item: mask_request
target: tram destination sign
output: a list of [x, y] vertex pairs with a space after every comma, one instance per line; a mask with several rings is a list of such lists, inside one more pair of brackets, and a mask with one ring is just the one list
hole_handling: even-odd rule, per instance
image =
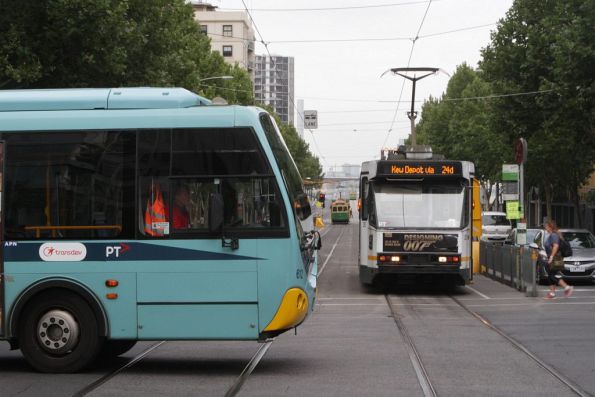
[[389, 177], [390, 176], [419, 177], [431, 176], [442, 177], [462, 176], [462, 167], [460, 162], [452, 161], [415, 161], [406, 160], [402, 161], [382, 161], [378, 163], [378, 174]]

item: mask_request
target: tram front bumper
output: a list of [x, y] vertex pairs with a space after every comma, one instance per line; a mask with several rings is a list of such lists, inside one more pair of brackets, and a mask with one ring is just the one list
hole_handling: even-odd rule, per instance
[[374, 282], [376, 278], [385, 276], [390, 277], [402, 275], [405, 276], [421, 275], [436, 276], [445, 276], [457, 278], [460, 282], [464, 283], [463, 270], [461, 270], [459, 265], [451, 264], [426, 264], [422, 265], [404, 264], [399, 265], [379, 265], [376, 267], [360, 266], [359, 271], [361, 281], [366, 284], [370, 284]]
[[377, 274], [459, 274], [460, 265], [440, 264], [430, 265], [426, 264], [422, 265], [406, 264], [401, 265], [380, 265], [375, 269]]

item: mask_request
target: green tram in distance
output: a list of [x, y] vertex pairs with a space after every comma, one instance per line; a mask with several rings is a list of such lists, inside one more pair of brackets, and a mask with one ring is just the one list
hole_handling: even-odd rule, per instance
[[349, 202], [341, 199], [336, 199], [331, 205], [331, 220], [332, 224], [341, 223], [349, 223], [350, 213], [350, 207]]

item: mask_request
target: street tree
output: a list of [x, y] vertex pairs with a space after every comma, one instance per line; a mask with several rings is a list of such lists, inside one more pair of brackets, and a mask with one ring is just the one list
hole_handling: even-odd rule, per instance
[[594, 82], [595, 52], [593, 41], [593, 24], [595, 20], [595, 3], [589, 0], [516, 0], [493, 34], [490, 43], [482, 52], [483, 58], [480, 65], [484, 78], [490, 82], [495, 94], [523, 93], [516, 96], [504, 96], [494, 101], [493, 114], [502, 134], [511, 142], [521, 137], [527, 139], [529, 148], [528, 161], [526, 165], [528, 186], [537, 186], [545, 195], [548, 217], [552, 215], [551, 204], [554, 199], [572, 200], [577, 208], [575, 212], [579, 226], [581, 221], [578, 205], [578, 189], [593, 171], [595, 160], [595, 135], [593, 129], [595, 86]]
[[208, 93], [226, 98], [229, 103], [251, 104], [252, 90], [249, 74], [235, 66], [227, 65], [220, 54], [211, 51], [209, 38], [201, 33], [190, 5], [181, 0], [3, 0], [0, 4], [0, 89], [19, 88], [117, 87], [124, 86], [180, 86], [195, 92], [203, 92], [200, 80], [210, 76], [232, 75], [235, 79], [228, 81], [212, 80]]
[[422, 116], [417, 128], [418, 142], [431, 145], [434, 152], [444, 154], [447, 158], [471, 161], [475, 164], [476, 172], [486, 196], [484, 201], [489, 205], [493, 186], [500, 178], [503, 159], [512, 155], [506, 152], [511, 150], [503, 137], [495, 131], [492, 125], [491, 114], [492, 105], [488, 97], [491, 93], [491, 86], [480, 78], [480, 74], [467, 65], [463, 64], [457, 67], [456, 71], [450, 79], [446, 91], [440, 99], [431, 98], [422, 105]]

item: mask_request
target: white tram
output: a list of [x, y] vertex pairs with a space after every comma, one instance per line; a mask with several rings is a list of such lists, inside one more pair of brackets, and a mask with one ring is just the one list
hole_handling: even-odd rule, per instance
[[361, 283], [368, 284], [385, 275], [401, 276], [422, 275], [440, 275], [451, 279], [458, 284], [468, 283], [472, 276], [472, 190], [474, 174], [474, 164], [467, 161], [444, 160], [442, 156], [433, 155], [429, 146], [422, 151], [415, 151], [411, 148], [402, 147], [379, 160], [363, 162], [360, 176], [359, 247], [359, 274]]

